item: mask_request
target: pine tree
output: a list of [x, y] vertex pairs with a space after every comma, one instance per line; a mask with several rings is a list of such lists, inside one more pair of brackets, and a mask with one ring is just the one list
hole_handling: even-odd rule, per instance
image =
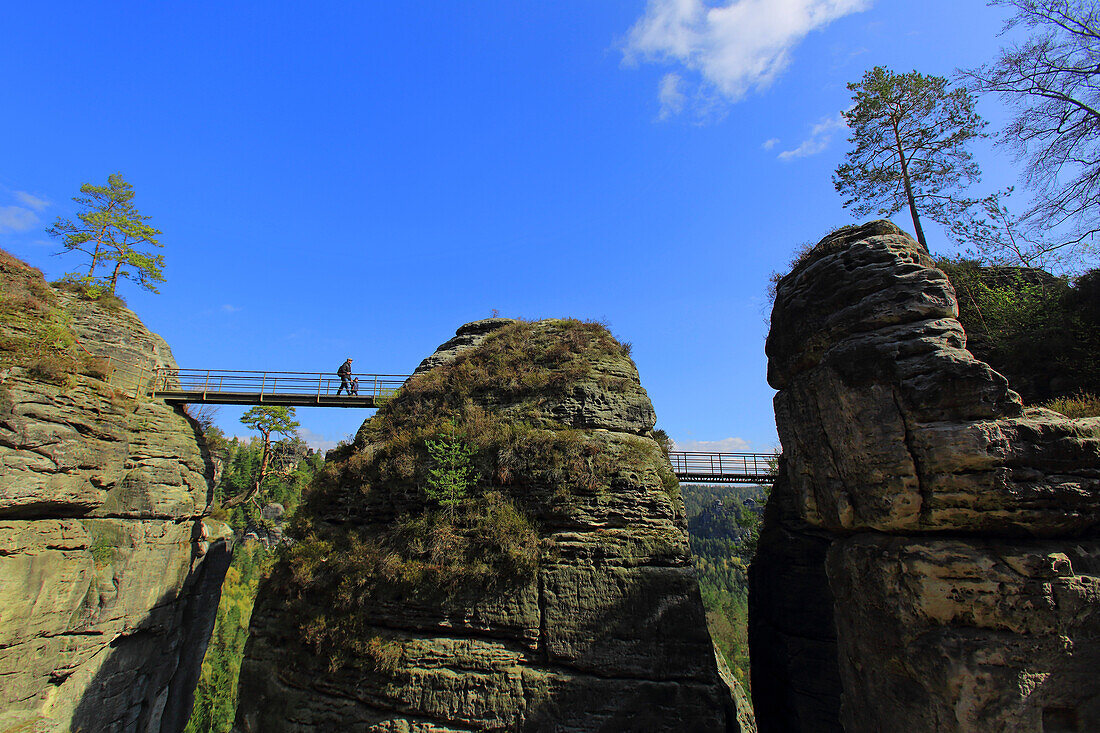
[[924, 249], [928, 249], [920, 218], [922, 214], [942, 223], [949, 223], [958, 201], [954, 193], [980, 177], [980, 171], [965, 146], [971, 139], [984, 136], [985, 123], [974, 110], [974, 98], [963, 88], [948, 90], [946, 78], [916, 73], [896, 74], [882, 66], [865, 72], [860, 82], [848, 84], [848, 89], [853, 92], [853, 107], [842, 113], [851, 131], [849, 141], [855, 146], [847, 155], [847, 162], [836, 169], [833, 180], [837, 191], [848, 198], [843, 204], [861, 217], [873, 212], [889, 216], [907, 206], [910, 211], [917, 239]]
[[454, 508], [468, 496], [469, 488], [478, 480], [470, 461], [476, 451], [465, 439], [452, 421], [447, 421], [438, 440], [427, 440], [426, 444], [431, 464], [429, 469], [427, 495], [442, 506], [447, 507], [449, 515], [453, 518]]
[[[82, 252], [89, 258], [87, 275], [70, 274], [67, 278], [96, 290], [104, 290], [114, 295], [119, 277], [134, 279], [142, 287], [154, 293], [158, 292], [154, 283], [163, 282], [164, 257], [146, 248], [162, 246], [156, 238], [161, 232], [147, 223], [151, 217], [138, 212], [133, 203], [134, 193], [132, 185], [126, 182], [120, 173], [110, 174], [106, 187], [85, 182], [80, 189], [83, 195], [72, 199], [81, 206], [76, 221], [60, 218], [46, 230], [49, 235], [61, 241], [64, 252]], [[96, 270], [102, 264], [115, 263], [108, 277], [95, 278]]]

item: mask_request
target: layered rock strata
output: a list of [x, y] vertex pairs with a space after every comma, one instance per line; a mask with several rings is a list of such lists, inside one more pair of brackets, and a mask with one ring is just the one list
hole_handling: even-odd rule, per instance
[[[7, 350], [0, 368], [0, 730], [179, 731], [184, 726], [228, 560], [225, 525], [201, 520], [211, 494], [210, 468], [190, 419], [174, 407], [131, 397], [134, 383], [121, 390], [90, 374], [53, 375], [51, 383], [23, 364], [26, 354]], [[5, 347], [25, 344], [25, 333], [41, 333], [33, 319], [46, 319], [75, 336], [81, 346], [96, 357], [112, 355], [115, 365], [134, 363], [175, 368], [167, 345], [125, 308], [106, 309], [48, 288], [37, 272], [7, 257], [0, 264], [0, 289], [9, 294], [25, 289], [30, 299], [15, 316], [8, 310], [2, 331]]]
[[841, 230], [824, 239], [779, 282], [767, 347], [783, 461], [767, 510], [757, 559], [750, 571], [750, 640], [754, 697], [760, 731], [882, 731], [904, 724], [911, 731], [1036, 731], [1100, 729], [1100, 489], [1100, 419], [1070, 420], [1044, 409], [1025, 409], [1004, 378], [965, 350], [966, 337], [958, 322], [955, 294], [946, 277], [905, 233], [886, 221]]
[[[751, 731], [751, 714], [743, 697], [734, 698], [716, 660], [690, 561], [682, 502], [670, 466], [651, 436], [655, 417], [632, 360], [601, 326], [573, 321], [516, 322], [496, 319], [459, 328], [460, 343], [448, 342], [359, 433], [352, 448], [334, 454], [297, 513], [294, 543], [259, 593], [242, 671], [237, 726], [244, 731], [362, 730], [367, 731]], [[468, 445], [474, 476], [468, 499], [449, 510], [429, 498], [434, 464], [425, 446], [431, 442]]]

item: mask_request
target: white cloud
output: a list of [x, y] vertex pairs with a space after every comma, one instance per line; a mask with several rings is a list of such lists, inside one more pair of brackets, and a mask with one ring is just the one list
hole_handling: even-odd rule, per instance
[[14, 197], [24, 205], [36, 211], [41, 211], [49, 206], [51, 202], [22, 191], [13, 191]]
[[[750, 91], [767, 88], [790, 63], [792, 50], [808, 33], [844, 16], [868, 9], [874, 0], [726, 0], [717, 5], [698, 0], [650, 0], [645, 14], [631, 29], [624, 51], [624, 60], [631, 64], [639, 59], [677, 63], [701, 76], [700, 85], [704, 91], [714, 91], [732, 102], [738, 101]], [[667, 74], [661, 81], [662, 115], [668, 78]], [[679, 75], [675, 89], [684, 98]]]
[[674, 440], [674, 450], [681, 451], [722, 452], [751, 452], [751, 443], [739, 437], [730, 437], [725, 439], [710, 441], [692, 440], [684, 441]]
[[685, 101], [685, 96], [681, 89], [681, 77], [674, 73], [668, 73], [661, 80], [659, 93], [660, 109], [660, 119], [665, 119], [682, 111]]
[[823, 151], [829, 144], [835, 131], [846, 128], [844, 117], [838, 113], [836, 116], [823, 118], [812, 128], [810, 136], [806, 139], [796, 148], [780, 152], [777, 157], [785, 162], [793, 159], [814, 155]]
[[39, 220], [37, 215], [29, 209], [17, 206], [5, 206], [0, 208], [0, 232], [7, 231], [13, 231], [17, 232], [29, 230], [38, 224]]
[[310, 447], [318, 451], [326, 451], [336, 447], [339, 441], [329, 439], [322, 434], [316, 433], [304, 427], [298, 427], [298, 434], [306, 443]]
[[762, 143], [761, 147], [765, 150], [770, 150], [781, 141], [777, 138], [771, 138]]
[[243, 308], [229, 304], [225, 304], [221, 306], [221, 310], [227, 313], [232, 313], [239, 312]]

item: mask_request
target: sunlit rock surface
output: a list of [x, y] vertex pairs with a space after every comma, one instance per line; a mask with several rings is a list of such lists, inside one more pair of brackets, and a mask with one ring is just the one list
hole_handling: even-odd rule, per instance
[[[570, 321], [519, 322], [495, 319], [464, 326], [359, 433], [352, 448], [335, 454], [300, 508], [294, 551], [260, 590], [242, 671], [237, 726], [244, 731], [366, 730], [371, 731], [704, 731], [754, 730], [747, 701], [717, 664], [689, 555], [683, 505], [670, 465], [651, 435], [655, 415], [631, 359], [601, 326]], [[513, 532], [532, 557], [512, 562], [498, 557], [496, 541], [485, 541], [488, 568], [454, 567], [455, 549], [430, 557], [440, 540], [418, 520], [433, 511], [422, 490], [426, 475], [415, 460], [423, 440], [445, 433], [448, 416], [475, 449], [481, 497], [473, 505], [502, 507], [496, 517], [511, 517], [511, 531], [489, 522], [480, 533]], [[352, 636], [364, 643], [351, 654]], [[476, 551], [462, 562], [478, 565]], [[361, 594], [333, 592], [342, 586]]]
[[1070, 420], [1050, 411], [1025, 409], [1004, 378], [966, 351], [953, 288], [911, 238], [889, 222], [875, 222], [826, 236], [778, 285], [767, 348], [778, 430], [784, 451], [780, 475], [768, 506], [757, 559], [750, 572], [750, 639], [754, 698], [760, 731], [881, 731], [903, 726], [912, 731], [1100, 730], [1100, 543], [1100, 419]]
[[[214, 616], [222, 577], [228, 564], [227, 527], [201, 518], [211, 495], [211, 471], [190, 420], [178, 410], [156, 402], [131, 398], [142, 374], [157, 366], [175, 367], [168, 346], [125, 308], [105, 309], [44, 285], [40, 273], [5, 255], [0, 260], [0, 291], [33, 295], [0, 329], [5, 347], [0, 365], [0, 730], [175, 731], [182, 729]], [[87, 374], [72, 374], [65, 385], [50, 384], [30, 372], [10, 349], [37, 326], [31, 319], [59, 317], [87, 352], [129, 372], [115, 374], [115, 386]]]

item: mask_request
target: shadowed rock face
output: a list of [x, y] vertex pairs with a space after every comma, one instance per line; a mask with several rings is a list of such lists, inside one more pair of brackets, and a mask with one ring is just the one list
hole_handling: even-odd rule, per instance
[[1100, 730], [1100, 551], [1100, 419], [1070, 420], [1048, 410], [1025, 409], [1004, 378], [966, 352], [952, 285], [910, 238], [887, 221], [830, 234], [779, 283], [767, 347], [779, 435], [784, 448], [781, 473], [767, 510], [758, 557], [750, 571], [750, 638], [754, 697], [760, 730], [891, 730], [901, 721], [911, 730]]
[[[0, 600], [0, 731], [26, 724], [28, 730], [177, 731], [184, 727], [228, 558], [221, 525], [200, 520], [210, 495], [209, 466], [189, 418], [163, 404], [131, 399], [99, 379], [75, 374], [64, 387], [43, 382], [17, 363], [11, 351], [0, 354]], [[114, 363], [174, 366], [168, 346], [126, 309], [107, 310], [48, 288], [37, 272], [7, 257], [0, 264], [0, 290], [11, 293], [31, 281], [48, 309], [24, 311], [26, 320], [58, 312], [68, 313], [68, 327], [91, 354], [114, 357]]]
[[[297, 542], [259, 592], [241, 676], [237, 726], [245, 731], [363, 730], [378, 731], [725, 731], [754, 729], [745, 699], [733, 697], [716, 661], [690, 561], [682, 502], [667, 460], [650, 436], [655, 417], [632, 362], [601, 326], [570, 321], [516, 322], [498, 319], [463, 327], [359, 433], [351, 450], [330, 454], [328, 465], [298, 511]], [[430, 518], [445, 515], [426, 499], [423, 442], [446, 434], [448, 424], [456, 427], [475, 451], [479, 498], [451, 525]]]

